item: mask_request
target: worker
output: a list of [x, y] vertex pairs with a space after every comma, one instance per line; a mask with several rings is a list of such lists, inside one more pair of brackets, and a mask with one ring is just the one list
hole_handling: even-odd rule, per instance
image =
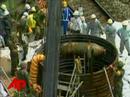
[[98, 37], [100, 37], [101, 34], [103, 34], [103, 28], [100, 22], [97, 18], [95, 14], [92, 14], [91, 16], [91, 20], [92, 21], [88, 22], [87, 34]]
[[26, 3], [24, 8], [24, 12], [22, 13], [27, 12], [28, 12], [28, 14], [31, 8], [31, 6], [27, 3]]
[[23, 29], [27, 28], [25, 26], [28, 15], [28, 13], [26, 12], [24, 12], [21, 18], [21, 20], [23, 20], [22, 24], [23, 22]]
[[119, 47], [120, 52], [120, 56], [121, 58], [123, 53], [124, 47], [125, 47], [128, 53], [128, 56], [130, 56], [130, 30], [127, 29], [128, 21], [123, 21], [122, 24], [122, 28], [120, 28], [117, 32], [118, 36], [119, 36], [121, 41], [120, 42], [120, 49]]
[[122, 61], [118, 61], [116, 64], [116, 66], [112, 66], [111, 64], [111, 66], [114, 72], [114, 97], [123, 97], [122, 92], [123, 87], [123, 83], [122, 79], [124, 75], [125, 72], [123, 68], [124, 64]]
[[112, 19], [108, 19], [107, 24], [104, 29], [105, 31], [106, 36], [106, 40], [115, 46], [115, 42], [116, 30], [112, 25], [113, 24], [113, 20]]
[[63, 7], [62, 19], [63, 31], [64, 35], [66, 35], [68, 28], [68, 24], [72, 16], [73, 12], [71, 8], [69, 7], [68, 6], [67, 2], [65, 1], [63, 1], [63, 5], [64, 9]]
[[6, 5], [4, 3], [3, 5], [2, 3], [1, 8], [4, 12], [4, 15], [9, 15], [9, 12]]
[[[1, 7], [0, 7], [2, 12], [1, 13], [0, 23], [1, 27], [0, 25], [0, 31], [1, 29], [0, 33], [3, 33], [0, 35], [2, 35], [5, 41], [5, 43], [8, 47], [8, 41], [10, 37], [11, 29], [11, 25], [10, 16], [8, 15], [10, 15], [8, 10], [5, 4], [2, 4]], [[3, 15], [2, 16], [2, 14], [3, 14]]]
[[20, 23], [20, 28], [18, 36], [19, 38], [19, 42], [23, 48], [23, 50], [22, 55], [23, 53], [22, 57], [22, 61], [24, 61], [26, 59], [26, 55], [28, 50], [28, 34], [27, 30], [28, 32], [27, 28], [27, 24], [26, 26], [28, 14], [27, 12], [24, 12], [21, 18]]
[[24, 12], [20, 20], [20, 28], [19, 32], [20, 36], [19, 34], [20, 41], [19, 39], [20, 42], [23, 41], [26, 43], [28, 43], [27, 38], [26, 40], [22, 40], [22, 35], [28, 34], [27, 33], [28, 29], [27, 31], [27, 24], [26, 26], [28, 14], [27, 12]]
[[71, 18], [71, 22], [70, 27], [72, 34], [77, 34], [81, 32], [82, 28], [81, 27], [82, 23], [79, 12], [78, 10], [75, 10], [73, 14], [73, 16], [75, 17]]
[[20, 14], [15, 13], [17, 14], [15, 15], [19, 18], [17, 19], [21, 19], [22, 15], [23, 17], [24, 12], [27, 12], [29, 14], [30, 9], [31, 11], [31, 7], [29, 3], [27, 3], [23, 6], [25, 7], [21, 10], [17, 12]]
[[28, 31], [30, 35], [29, 36], [29, 42], [33, 41], [35, 39], [36, 31], [35, 33], [36, 27], [36, 20], [34, 18], [34, 14], [36, 11], [35, 7], [32, 7], [27, 18], [27, 25]]
[[85, 34], [86, 36], [87, 32], [87, 24], [84, 16], [80, 16], [81, 22], [82, 22], [81, 25], [81, 29], [80, 33], [83, 34]]

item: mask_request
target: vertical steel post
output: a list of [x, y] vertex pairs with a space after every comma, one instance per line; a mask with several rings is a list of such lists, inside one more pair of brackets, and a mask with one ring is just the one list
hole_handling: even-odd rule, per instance
[[61, 20], [60, 22], [61, 18], [60, 19], [61, 15], [61, 0], [48, 0], [48, 27], [46, 41], [46, 51], [45, 49], [46, 60], [43, 70], [43, 96], [41, 97], [57, 97], [57, 92], [58, 76], [58, 71], [59, 67], [58, 69], [59, 61], [59, 47], [60, 41], [61, 25]]

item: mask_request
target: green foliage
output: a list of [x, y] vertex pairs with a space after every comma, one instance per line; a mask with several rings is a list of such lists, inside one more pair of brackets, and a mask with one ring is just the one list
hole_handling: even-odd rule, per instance
[[29, 93], [25, 93], [27, 92], [24, 90], [17, 92], [19, 91], [15, 91], [14, 93], [14, 96], [12, 97], [37, 97], [34, 91], [33, 90], [32, 88]]

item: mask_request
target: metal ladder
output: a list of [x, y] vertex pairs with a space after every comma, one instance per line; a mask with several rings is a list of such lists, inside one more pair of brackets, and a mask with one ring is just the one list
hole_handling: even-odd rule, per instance
[[[83, 83], [83, 81], [80, 81], [79, 73], [82, 73], [82, 69], [85, 67], [82, 68], [81, 63], [81, 59], [79, 56], [78, 58], [74, 58], [74, 67], [71, 77], [70, 82], [65, 82], [61, 81], [63, 82], [60, 81], [61, 84], [58, 85], [58, 89], [60, 90], [60, 89], [64, 91], [66, 91], [66, 96], [64, 97], [75, 97], [76, 94], [76, 97], [79, 97], [79, 91], [78, 91], [80, 87]], [[59, 97], [61, 97], [61, 93], [59, 92]], [[61, 85], [62, 83], [66, 84], [66, 87], [65, 85]], [[83, 61], [83, 58], [82, 59]]]
[[78, 58], [74, 58], [74, 67], [70, 82], [68, 90], [66, 94], [66, 97], [75, 97], [76, 94], [78, 95], [76, 97], [79, 97], [79, 91], [78, 91], [80, 87], [83, 83], [83, 81], [80, 81], [79, 73], [80, 75], [82, 72], [82, 68], [83, 70], [82, 66], [81, 59], [78, 55]]

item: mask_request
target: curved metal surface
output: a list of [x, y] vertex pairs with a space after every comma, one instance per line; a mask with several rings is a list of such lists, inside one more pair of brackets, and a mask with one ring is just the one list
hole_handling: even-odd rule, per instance
[[[107, 64], [105, 65], [110, 64], [111, 64], [116, 60], [117, 56], [117, 51], [115, 47], [111, 44], [105, 40], [104, 39], [93, 36], [87, 35], [66, 35], [68, 36], [63, 36], [61, 39], [61, 44], [72, 42], [88, 42], [95, 43], [105, 48], [106, 49], [106, 53], [104, 57], [101, 58], [101, 61], [103, 61]], [[62, 55], [62, 52], [61, 53]]]
[[[111, 44], [105, 40], [97, 37], [86, 35], [70, 35], [66, 36], [63, 36], [61, 39], [61, 48], [63, 44], [71, 42], [75, 42], [79, 43], [86, 42], [86, 43], [89, 42], [95, 43], [105, 48], [106, 50], [106, 51], [105, 55], [98, 57], [95, 59], [97, 63], [98, 64], [92, 65], [94, 66], [92, 75], [90, 72], [84, 72], [84, 73], [79, 75], [81, 81], [84, 81], [83, 85], [81, 86], [79, 90], [80, 92], [80, 97], [84, 96], [85, 97], [112, 97], [110, 93], [109, 87], [108, 84], [105, 73], [103, 69], [105, 67], [109, 77], [110, 81], [110, 82], [113, 88], [113, 81], [112, 83], [113, 77], [113, 72], [109, 65], [114, 64], [117, 59], [117, 51], [115, 47]], [[62, 81], [69, 82], [74, 66], [74, 56], [76, 56], [76, 54], [68, 54], [65, 57], [63, 52], [60, 52], [60, 58], [59, 75], [59, 80]], [[85, 67], [87, 67], [87, 61], [86, 62]], [[82, 55], [81, 55], [82, 57], [84, 56]], [[88, 60], [86, 59], [85, 57], [85, 60]]]

